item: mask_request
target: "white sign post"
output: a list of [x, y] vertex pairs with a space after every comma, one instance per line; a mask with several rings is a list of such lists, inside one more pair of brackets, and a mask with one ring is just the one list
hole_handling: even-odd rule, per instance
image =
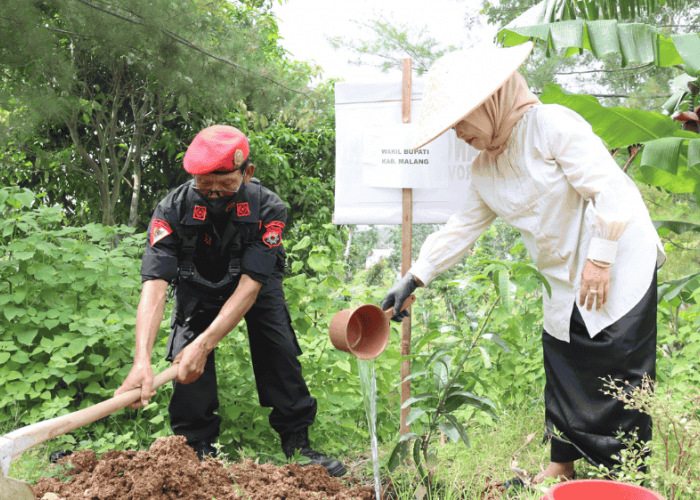
[[413, 192], [413, 223], [445, 223], [450, 215], [461, 209], [462, 197], [469, 181], [469, 166], [479, 152], [462, 141], [457, 141], [454, 131], [449, 131], [414, 153], [406, 152], [412, 146], [420, 110], [424, 84], [420, 79], [415, 79], [412, 86], [410, 123], [404, 124], [402, 118], [402, 82], [388, 84], [336, 83], [336, 171], [334, 224], [400, 224], [402, 220], [402, 188], [411, 188]]
[[[403, 84], [362, 84], [336, 83], [336, 173], [334, 224], [402, 224], [402, 276], [411, 266], [412, 223], [443, 223], [461, 208], [462, 196], [468, 185], [470, 164], [479, 152], [462, 141], [458, 141], [452, 130], [418, 150], [412, 151], [423, 90], [423, 81], [411, 81], [411, 59], [404, 59]], [[410, 316], [402, 322], [401, 356], [410, 355], [411, 327]], [[401, 384], [401, 404], [410, 398], [410, 380]], [[405, 423], [410, 407], [401, 410], [401, 434], [410, 432]], [[403, 361], [401, 368], [401, 381], [410, 375], [410, 361]]]

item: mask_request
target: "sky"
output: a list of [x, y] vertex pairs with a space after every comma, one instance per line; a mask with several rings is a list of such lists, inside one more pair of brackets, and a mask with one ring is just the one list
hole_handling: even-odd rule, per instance
[[[279, 28], [282, 38], [281, 45], [292, 54], [292, 59], [303, 61], [314, 61], [324, 69], [324, 79], [339, 78], [349, 82], [380, 82], [401, 79], [398, 71], [386, 74], [375, 68], [348, 64], [348, 59], [357, 59], [351, 51], [334, 49], [325, 37], [339, 36], [360, 39], [370, 37], [369, 33], [356, 25], [353, 21], [368, 21], [382, 17], [417, 28], [427, 28], [428, 34], [445, 45], [453, 45], [466, 48], [470, 45], [464, 19], [466, 10], [481, 5], [481, 0], [289, 0], [282, 5], [276, 4], [273, 10], [279, 19]], [[489, 38], [495, 34], [495, 28], [484, 32], [484, 37]]]

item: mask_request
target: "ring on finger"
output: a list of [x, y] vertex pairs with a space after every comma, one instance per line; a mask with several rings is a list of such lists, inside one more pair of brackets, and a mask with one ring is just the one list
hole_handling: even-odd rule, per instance
[[589, 290], [589, 293], [594, 295], [598, 293], [598, 291], [596, 290]]

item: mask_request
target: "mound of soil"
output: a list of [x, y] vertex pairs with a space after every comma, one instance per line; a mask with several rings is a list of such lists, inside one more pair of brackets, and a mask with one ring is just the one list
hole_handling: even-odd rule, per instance
[[224, 465], [221, 461], [209, 459], [201, 463], [182, 435], [156, 439], [148, 451], [109, 451], [98, 460], [93, 450], [78, 451], [62, 459], [57, 463], [73, 465], [64, 474], [72, 476], [66, 483], [55, 478], [42, 478], [31, 488], [38, 499], [73, 500], [240, 500], [374, 500], [374, 489], [369, 486], [347, 487], [340, 479], [329, 476], [326, 469], [319, 465], [301, 466], [297, 464], [289, 464], [281, 467], [269, 464], [256, 464], [252, 460]]

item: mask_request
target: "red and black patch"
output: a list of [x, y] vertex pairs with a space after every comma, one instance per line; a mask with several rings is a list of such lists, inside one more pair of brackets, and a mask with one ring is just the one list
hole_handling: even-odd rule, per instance
[[151, 246], [153, 246], [158, 242], [162, 240], [168, 236], [173, 232], [170, 226], [166, 221], [159, 219], [153, 219], [151, 226], [150, 241]]
[[251, 215], [250, 214], [250, 210], [249, 205], [246, 201], [246, 203], [238, 203], [236, 207], [237, 209], [237, 216], [239, 217], [243, 217]]
[[211, 237], [206, 233], [204, 235], [204, 242], [209, 245], [213, 244], [212, 243]]
[[279, 221], [273, 221], [265, 225], [266, 231], [262, 238], [263, 242], [269, 247], [271, 248], [279, 246], [282, 242], [282, 231], [285, 226], [285, 224]]
[[193, 215], [193, 219], [204, 221], [206, 218], [206, 214], [207, 210], [206, 207], [194, 205]]

